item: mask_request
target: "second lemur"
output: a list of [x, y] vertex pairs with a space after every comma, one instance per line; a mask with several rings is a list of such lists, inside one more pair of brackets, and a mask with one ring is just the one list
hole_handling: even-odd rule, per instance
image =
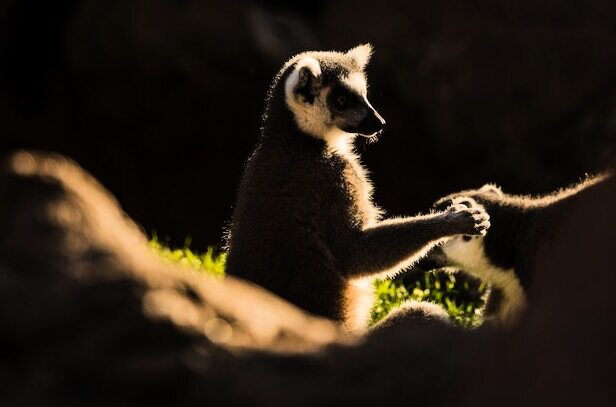
[[345, 52], [305, 52], [290, 59], [275, 77], [267, 96], [262, 132], [258, 145], [246, 165], [239, 188], [227, 243], [228, 247], [227, 270], [229, 274], [252, 281], [312, 313], [343, 322], [348, 329], [360, 329], [366, 325], [373, 296], [371, 278], [394, 275], [413, 263], [435, 245], [454, 235], [484, 235], [489, 225], [488, 215], [481, 206], [463, 198], [466, 204], [455, 202], [443, 211], [420, 216], [382, 219], [382, 212], [372, 201], [372, 187], [366, 171], [353, 150], [353, 141], [357, 135], [372, 138], [382, 131], [385, 122], [368, 101], [365, 69], [372, 52], [371, 45], [362, 45]]
[[486, 320], [507, 326], [516, 323], [527, 307], [528, 297], [531, 291], [533, 276], [530, 271], [536, 269], [537, 253], [540, 247], [550, 244], [562, 224], [575, 214], [579, 207], [598, 199], [608, 186], [606, 181], [613, 176], [609, 173], [590, 177], [577, 184], [543, 196], [512, 195], [504, 193], [499, 187], [489, 184], [475, 190], [467, 190], [444, 197], [435, 204], [436, 208], [445, 208], [461, 197], [470, 197], [484, 207], [490, 215], [491, 227], [485, 236], [458, 236], [435, 248], [415, 266], [426, 269], [449, 267], [460, 269], [491, 284], [492, 289], [488, 297], [485, 312]]

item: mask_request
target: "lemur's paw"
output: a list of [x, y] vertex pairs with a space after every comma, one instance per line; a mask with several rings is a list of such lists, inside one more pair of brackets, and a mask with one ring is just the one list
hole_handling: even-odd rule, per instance
[[445, 215], [456, 225], [455, 234], [470, 235], [476, 235], [485, 236], [490, 226], [490, 219], [489, 214], [485, 211], [484, 207], [471, 198], [462, 196], [451, 199], [451, 205], [445, 211]]

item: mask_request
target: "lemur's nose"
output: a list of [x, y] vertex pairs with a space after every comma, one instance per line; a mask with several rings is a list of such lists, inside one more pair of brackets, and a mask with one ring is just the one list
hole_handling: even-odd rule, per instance
[[386, 122], [382, 116], [375, 110], [372, 110], [372, 114], [371, 117], [375, 127], [378, 127], [378, 131], [382, 130]]
[[375, 110], [371, 110], [369, 114], [362, 120], [358, 127], [360, 133], [366, 135], [370, 135], [378, 132], [382, 130], [384, 125], [385, 125], [385, 121]]

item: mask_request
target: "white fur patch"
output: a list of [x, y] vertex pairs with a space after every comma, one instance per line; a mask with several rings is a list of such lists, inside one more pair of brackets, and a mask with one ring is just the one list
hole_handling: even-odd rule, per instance
[[[313, 103], [309, 104], [297, 99], [293, 91], [299, 80], [299, 70], [307, 65], [313, 74], [318, 71], [318, 75], [321, 75], [320, 67], [314, 58], [308, 56], [301, 59], [287, 79], [285, 83], [285, 99], [289, 108], [293, 115], [298, 126], [301, 130], [314, 137], [324, 140], [330, 149], [343, 155], [346, 155], [352, 152], [352, 144], [355, 134], [345, 132], [340, 129], [332, 122], [330, 113], [326, 103], [329, 88], [324, 88], [315, 98]], [[360, 74], [361, 78], [357, 78], [353, 75], [353, 85], [365, 89], [365, 78]]]
[[325, 102], [329, 89], [323, 89], [320, 94], [315, 97], [313, 105], [297, 100], [293, 90], [297, 84], [299, 79], [299, 70], [295, 68], [286, 81], [285, 86], [285, 97], [287, 104], [293, 115], [298, 126], [301, 130], [314, 137], [324, 139], [326, 135], [332, 127], [329, 111]]
[[298, 71], [302, 68], [307, 67], [311, 72], [314, 77], [317, 77], [321, 75], [321, 68], [319, 62], [314, 58], [310, 56], [304, 56], [297, 62], [295, 70]]
[[325, 140], [330, 151], [337, 153], [343, 156], [347, 156], [353, 153], [353, 141], [356, 135], [349, 133], [345, 132], [334, 126], [329, 129], [322, 137]]
[[347, 77], [341, 81], [346, 84], [349, 88], [354, 91], [359, 95], [363, 96], [365, 100], [367, 96], [367, 86], [366, 79], [364, 74], [360, 72], [353, 72]]
[[375, 299], [374, 279], [369, 278], [349, 280], [346, 285], [344, 295], [344, 319], [343, 326], [348, 331], [358, 333], [364, 331], [368, 326], [370, 311], [374, 305]]
[[483, 243], [483, 237], [474, 237], [470, 241], [464, 241], [461, 236], [452, 238], [442, 246], [443, 251], [447, 256], [456, 266], [502, 290], [503, 294], [503, 301], [497, 315], [497, 319], [501, 322], [507, 324], [513, 323], [525, 308], [527, 304], [527, 300], [526, 295], [517, 277], [512, 269], [506, 270], [493, 265], [485, 255]]
[[364, 44], [354, 47], [346, 53], [355, 60], [360, 67], [365, 67], [369, 62], [372, 55], [373, 51], [372, 45], [367, 43], [368, 44]]

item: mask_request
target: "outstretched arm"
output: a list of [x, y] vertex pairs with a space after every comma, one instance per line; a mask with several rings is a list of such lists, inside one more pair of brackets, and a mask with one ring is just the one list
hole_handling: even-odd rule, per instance
[[379, 274], [393, 274], [410, 265], [425, 254], [430, 249], [444, 239], [458, 234], [473, 235], [484, 235], [490, 226], [489, 217], [483, 208], [470, 199], [466, 198], [460, 198], [454, 204], [444, 211], [421, 216], [386, 220], [373, 227], [358, 232], [356, 236], [341, 249], [343, 252], [339, 258], [341, 263], [341, 272], [348, 277], [358, 277]]

